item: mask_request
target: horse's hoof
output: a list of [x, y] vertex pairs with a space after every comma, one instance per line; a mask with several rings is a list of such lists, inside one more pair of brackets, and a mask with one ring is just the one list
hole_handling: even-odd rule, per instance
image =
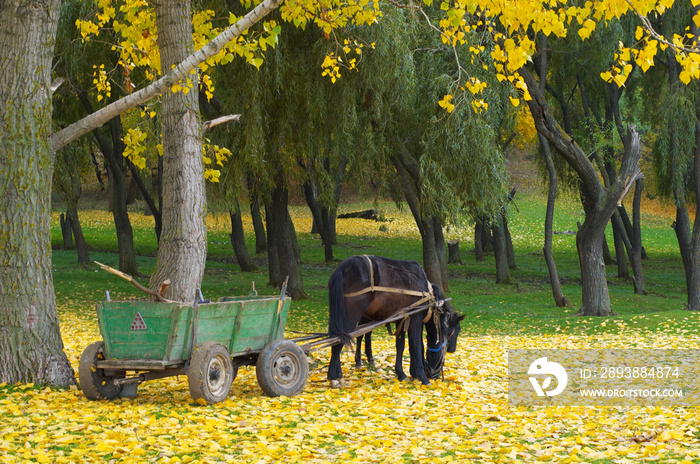
[[368, 360], [368, 365], [371, 367], [375, 367], [375, 362], [373, 358], [372, 360]]
[[425, 379], [421, 379], [422, 384], [425, 385], [429, 385], [431, 384], [430, 379], [429, 381], [426, 377]]
[[363, 364], [361, 361], [360, 363], [356, 363], [355, 366], [355, 368], [362, 368]]
[[343, 379], [337, 379], [335, 380], [331, 380], [330, 383], [331, 388], [336, 388], [336, 389], [345, 387], [346, 385], [346, 381]]
[[402, 373], [403, 374], [397, 375], [397, 379], [401, 382], [405, 381], [407, 378], [407, 376], [406, 375]]

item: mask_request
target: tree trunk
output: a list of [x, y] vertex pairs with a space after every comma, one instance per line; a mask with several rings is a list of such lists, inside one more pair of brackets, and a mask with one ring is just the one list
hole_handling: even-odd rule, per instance
[[242, 272], [250, 272], [258, 269], [249, 254], [245, 243], [245, 239], [240, 210], [236, 200], [236, 211], [230, 210], [231, 227], [232, 233], [229, 235], [236, 258]]
[[448, 246], [448, 264], [462, 264], [460, 253], [459, 244], [459, 240], [452, 240], [447, 242]]
[[[108, 191], [111, 210], [114, 218], [119, 254], [119, 269], [123, 272], [130, 274], [137, 274], [138, 270], [133, 243], [133, 232], [128, 214], [126, 202], [126, 181], [123, 152], [125, 147], [122, 138], [123, 131], [120, 117], [118, 116], [108, 122], [108, 127], [112, 143], [110, 145], [100, 129], [93, 129], [93, 135], [107, 163], [109, 183]], [[84, 89], [77, 89], [78, 97], [86, 111], [90, 114], [95, 113]]]
[[67, 386], [75, 383], [74, 372], [63, 349], [56, 306], [51, 266], [50, 202], [53, 171], [53, 155], [49, 142], [51, 131], [51, 66], [61, 1], [49, 0], [41, 3], [18, 0], [6, 0], [0, 10], [0, 167], [0, 234], [2, 241], [0, 248], [0, 383], [14, 384], [19, 382]]
[[272, 213], [274, 217], [274, 224], [276, 228], [276, 245], [279, 264], [280, 275], [283, 279], [288, 278], [287, 293], [295, 300], [307, 298], [303, 286], [303, 281], [300, 267], [296, 254], [295, 247], [299, 248], [294, 242], [296, 238], [293, 226], [288, 211], [288, 189], [280, 175], [278, 181], [273, 193], [272, 204]]
[[502, 216], [499, 216], [491, 221], [492, 226], [494, 255], [496, 268], [496, 283], [510, 284], [510, 278], [507, 254], [503, 222], [504, 220]]
[[635, 186], [635, 191], [633, 201], [633, 232], [631, 236], [632, 240], [632, 252], [630, 255], [633, 269], [634, 289], [634, 293], [643, 295], [646, 294], [644, 277], [642, 263], [642, 239], [640, 218], [641, 200], [643, 185], [643, 179], [636, 179]]
[[581, 282], [583, 303], [577, 315], [594, 316], [608, 316], [614, 314], [611, 307], [607, 285], [605, 267], [602, 254], [602, 240], [603, 234], [600, 229], [604, 231], [604, 227], [597, 226], [597, 231], [584, 225], [577, 235], [577, 246], [581, 271]]
[[265, 216], [267, 229], [267, 243], [268, 265], [268, 271], [269, 279], [268, 286], [275, 288], [281, 288], [282, 282], [277, 245], [277, 238], [280, 230], [275, 225], [272, 203], [271, 202], [265, 206], [266, 212]]
[[[315, 186], [310, 178], [304, 184], [304, 192], [307, 204], [312, 214], [313, 222], [316, 231], [320, 236], [324, 250], [324, 259], [327, 264], [333, 262], [333, 252], [331, 231], [329, 230], [328, 217], [328, 210], [326, 207], [324, 212], [322, 206], [318, 200], [318, 195]], [[312, 226], [312, 234], [314, 229]]]
[[127, 161], [133, 180], [136, 184], [154, 219], [155, 227], [155, 231], [158, 242], [160, 241], [160, 236], [162, 229], [162, 217], [161, 212], [156, 205], [154, 200], [143, 181], [137, 168], [129, 159]]
[[75, 242], [78, 259], [78, 263], [86, 265], [90, 263], [88, 248], [79, 219], [78, 211], [77, 207], [73, 207], [68, 212], [71, 222], [72, 231], [75, 238]]
[[483, 223], [478, 219], [475, 222], [474, 236], [475, 248], [475, 257], [476, 261], [484, 261], [484, 253], [482, 241], [483, 232], [482, 234]]
[[552, 249], [553, 220], [555, 203], [557, 191], [557, 183], [556, 172], [551, 157], [551, 153], [548, 142], [539, 134], [539, 139], [544, 155], [549, 179], [548, 186], [548, 192], [545, 221], [545, 237], [543, 249], [544, 256], [548, 269], [553, 296], [556, 306], [561, 307], [568, 306], [569, 300], [563, 294], [560, 281], [559, 281], [557, 268], [553, 256]]
[[441, 288], [443, 292], [449, 291], [449, 286], [447, 276], [447, 266], [446, 245], [443, 231], [442, 222], [434, 215], [432, 219], [433, 225], [433, 229], [436, 253], [440, 269], [441, 281]]
[[616, 260], [618, 271], [618, 278], [629, 279], [629, 273], [625, 251], [625, 241], [623, 236], [625, 233], [621, 220], [617, 211], [616, 210], [611, 219], [612, 226]]
[[[165, 293], [167, 298], [180, 301], [192, 301], [203, 277], [206, 259], [207, 243], [205, 220], [206, 204], [202, 155], [201, 124], [199, 114], [198, 85], [196, 74], [190, 74], [191, 87], [188, 92], [166, 92], [163, 96], [162, 113], [163, 165], [163, 198], [162, 211], [163, 227], [159, 244], [155, 271], [150, 280], [150, 288], [158, 288], [164, 280], [168, 279], [172, 282]], [[156, 0], [155, 4], [156, 22], [161, 60], [161, 69], [168, 70], [185, 59], [193, 49], [190, 3], [165, 0]]]
[[587, 203], [585, 221], [577, 235], [577, 246], [581, 269], [582, 291], [582, 304], [578, 315], [612, 315], [608, 291], [602, 252], [602, 245], [606, 226], [630, 182], [634, 182], [641, 173], [639, 169], [639, 161], [641, 154], [638, 134], [633, 128], [629, 127], [623, 140], [624, 152], [616, 179], [610, 179], [610, 185], [605, 187], [601, 184], [600, 175], [586, 154], [562, 129], [552, 115], [543, 94], [539, 89], [534, 79], [527, 69], [523, 68], [520, 72], [530, 92], [532, 99], [527, 102], [537, 130], [576, 172], [585, 191]]
[[63, 242], [63, 250], [70, 250], [74, 248], [70, 213], [60, 213], [60, 226]]
[[508, 224], [507, 218], [503, 218], [503, 228], [506, 251], [508, 266], [510, 270], [517, 270], [514, 247]]
[[[133, 230], [130, 221], [126, 201], [126, 188], [125, 177], [122, 170], [122, 159], [121, 154], [124, 148], [121, 139], [113, 137], [114, 147], [114, 152], [110, 151], [105, 151], [111, 155], [106, 155], [109, 161], [109, 168], [108, 170], [112, 196], [112, 210], [117, 238], [119, 255], [119, 269], [128, 274], [138, 274], [138, 268], [135, 257], [135, 253], [133, 241]], [[118, 125], [121, 133], [121, 124], [118, 120], [114, 125]]]
[[265, 229], [263, 222], [257, 191], [253, 190], [250, 190], [250, 209], [256, 242], [256, 254], [264, 253], [267, 249], [267, 241]]

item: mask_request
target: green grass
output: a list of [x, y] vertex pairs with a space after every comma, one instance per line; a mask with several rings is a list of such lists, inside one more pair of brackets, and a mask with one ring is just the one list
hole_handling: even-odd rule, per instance
[[[675, 236], [670, 226], [671, 218], [660, 214], [643, 213], [643, 239], [649, 258], [643, 262], [648, 296], [634, 295], [631, 281], [617, 278], [617, 267], [608, 266], [609, 290], [615, 316], [608, 318], [582, 318], [573, 316], [581, 303], [580, 276], [573, 235], [554, 235], [554, 254], [565, 294], [572, 303], [567, 309], [554, 306], [546, 267], [541, 251], [543, 236], [544, 199], [538, 195], [520, 196], [510, 211], [509, 223], [514, 240], [518, 270], [511, 271], [511, 284], [496, 285], [493, 255], [487, 255], [484, 262], [475, 261], [473, 253], [473, 228], [468, 220], [445, 231], [447, 238], [460, 238], [463, 265], [449, 265], [449, 296], [457, 310], [468, 315], [462, 325], [469, 334], [515, 334], [548, 333], [590, 334], [615, 332], [622, 327], [643, 332], [676, 331], [696, 332], [700, 327], [700, 315], [683, 311], [686, 301], [684, 276]], [[399, 211], [391, 203], [381, 203], [380, 207], [388, 222], [365, 222], [366, 228], [356, 231], [346, 227], [339, 234], [339, 245], [333, 248], [337, 261], [356, 254], [377, 254], [396, 258], [421, 260], [420, 236], [395, 233], [396, 229], [412, 222], [407, 211]], [[228, 237], [229, 227], [225, 215], [209, 221], [209, 257], [202, 288], [206, 297], [248, 293], [253, 280], [260, 293], [275, 294], [277, 290], [265, 286], [268, 280], [264, 254], [254, 258], [261, 267], [259, 271], [243, 273], [236, 264]], [[87, 298], [96, 302], [104, 298], [104, 291], [109, 290], [114, 298], [138, 296], [138, 291], [126, 282], [94, 267], [83, 268], [75, 264], [75, 251], [61, 251], [62, 242], [56, 213], [52, 228], [54, 281], [58, 298]], [[293, 302], [288, 325], [291, 330], [325, 330], [327, 314], [327, 281], [334, 267], [325, 264], [320, 240], [298, 225], [297, 232], [302, 255], [304, 283], [309, 299]], [[91, 259], [115, 266], [118, 262], [116, 236], [108, 213], [85, 210], [82, 214], [86, 238], [91, 248]], [[144, 275], [153, 272], [157, 245], [151, 219], [132, 212], [132, 222], [140, 270]], [[583, 213], [576, 201], [564, 198], [557, 203], [554, 229], [558, 231], [576, 230], [576, 221], [583, 221]], [[310, 217], [307, 207], [292, 207], [292, 216], [296, 219]], [[342, 211], [365, 209], [370, 203], [343, 205]], [[249, 250], [254, 250], [253, 232], [248, 229], [246, 238]], [[611, 233], [608, 229], [608, 242], [612, 244]], [[379, 230], [383, 224], [387, 232]]]

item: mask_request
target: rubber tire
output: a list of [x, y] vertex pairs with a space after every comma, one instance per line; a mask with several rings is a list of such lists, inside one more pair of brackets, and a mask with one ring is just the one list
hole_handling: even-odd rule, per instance
[[96, 368], [96, 361], [104, 359], [104, 342], [94, 342], [87, 347], [83, 352], [80, 358], [79, 365], [79, 382], [84, 395], [91, 400], [107, 399], [110, 400], [120, 396], [123, 386], [118, 386], [113, 384], [112, 380], [125, 377], [124, 375], [112, 376], [106, 376], [103, 369]]
[[189, 388], [191, 396], [195, 401], [202, 398], [209, 404], [221, 402], [227, 398], [234, 378], [234, 370], [232, 360], [229, 352], [222, 344], [211, 341], [207, 341], [197, 347], [192, 355], [187, 373]]
[[257, 359], [256, 368], [256, 374], [259, 385], [266, 394], [271, 397], [296, 395], [303, 391], [309, 374], [308, 360], [303, 350], [295, 343], [289, 340], [278, 340], [264, 347]]

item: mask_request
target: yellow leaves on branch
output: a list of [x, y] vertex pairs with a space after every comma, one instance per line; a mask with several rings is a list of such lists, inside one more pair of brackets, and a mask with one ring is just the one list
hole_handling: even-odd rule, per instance
[[204, 175], [205, 179], [213, 183], [217, 183], [220, 182], [220, 172], [219, 167], [223, 167], [225, 162], [229, 159], [232, 154], [228, 148], [209, 143], [209, 140], [205, 140], [203, 147]]

